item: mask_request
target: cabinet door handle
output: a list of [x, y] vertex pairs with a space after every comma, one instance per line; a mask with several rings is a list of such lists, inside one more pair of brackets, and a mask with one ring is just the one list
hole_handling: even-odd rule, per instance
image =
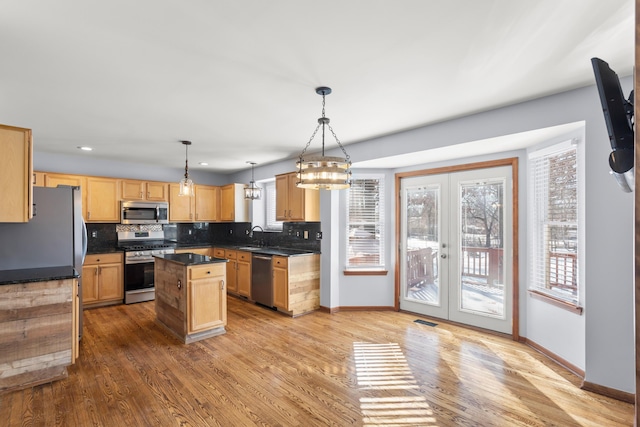
[[91, 217], [91, 213], [89, 210], [87, 213], [87, 219], [90, 219]]
[[225, 285], [225, 281], [223, 280], [221, 280], [221, 290], [224, 290]]
[[141, 190], [140, 195], [141, 200], [143, 197], [143, 193]]
[[178, 279], [177, 284], [177, 288], [180, 289], [182, 288], [182, 284], [181, 279]]

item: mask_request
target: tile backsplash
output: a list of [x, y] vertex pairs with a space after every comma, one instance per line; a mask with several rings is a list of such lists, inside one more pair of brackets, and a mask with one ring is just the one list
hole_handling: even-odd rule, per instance
[[165, 230], [165, 239], [175, 241], [181, 244], [196, 244], [211, 245], [222, 244], [279, 246], [307, 250], [319, 251], [322, 243], [318, 237], [321, 233], [321, 222], [291, 222], [283, 224], [283, 231], [268, 231], [264, 232], [256, 229], [251, 237], [251, 223], [176, 223], [161, 225], [139, 225], [105, 224], [87, 223], [88, 239], [88, 252], [95, 252], [117, 247], [117, 231], [152, 231]]

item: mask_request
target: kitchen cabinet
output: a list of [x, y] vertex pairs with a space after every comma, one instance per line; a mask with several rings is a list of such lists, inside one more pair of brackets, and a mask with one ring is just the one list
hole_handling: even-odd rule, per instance
[[241, 251], [237, 251], [237, 266], [236, 275], [237, 285], [236, 283], [237, 292], [240, 296], [244, 296], [251, 300], [251, 264], [252, 256], [250, 252]]
[[278, 256], [272, 256], [274, 306], [280, 311], [294, 317], [317, 310], [320, 304], [320, 254], [309, 254], [288, 257]]
[[227, 280], [227, 292], [242, 296], [251, 299], [251, 253], [249, 252], [230, 249], [218, 248], [213, 248], [213, 256], [217, 258], [223, 258], [229, 261], [226, 268]]
[[219, 194], [220, 190], [218, 186], [195, 185], [195, 222], [213, 222], [218, 220], [219, 202], [220, 196]]
[[317, 190], [298, 188], [296, 184], [297, 179], [295, 171], [291, 173], [276, 175], [276, 220], [289, 222], [300, 221], [308, 222], [315, 221], [320, 221], [320, 212], [319, 191]]
[[155, 299], [156, 316], [159, 322], [165, 326], [177, 337], [186, 344], [224, 333], [227, 319], [226, 272], [225, 262], [218, 260], [206, 260], [202, 255], [191, 253], [187, 254], [166, 254], [160, 257], [156, 257], [154, 265]]
[[83, 216], [86, 222], [109, 223], [120, 223], [119, 193], [118, 180], [109, 178], [51, 173], [44, 173], [44, 183], [46, 187], [56, 187], [60, 185], [78, 186], [82, 188]]
[[193, 333], [214, 328], [224, 327], [226, 324], [226, 311], [225, 269], [223, 264], [208, 264], [188, 267], [188, 309], [189, 313], [188, 322], [188, 333]]
[[162, 182], [131, 180], [121, 180], [120, 190], [121, 192], [121, 198], [125, 200], [152, 201], [168, 201], [168, 183]]
[[237, 251], [235, 250], [225, 249], [224, 254], [225, 252], [224, 258], [230, 261], [226, 265], [227, 284], [227, 291], [237, 294], [238, 290], [237, 285]]
[[0, 125], [0, 172], [0, 193], [2, 197], [2, 203], [0, 203], [0, 222], [28, 222], [32, 215], [32, 175], [33, 171], [32, 160], [32, 133], [30, 129]]
[[169, 222], [213, 222], [217, 220], [218, 212], [219, 187], [203, 185], [195, 185], [194, 192], [194, 196], [188, 197], [178, 195], [179, 191], [179, 184], [169, 184]]
[[124, 295], [123, 253], [109, 253], [107, 254], [95, 254], [87, 255], [82, 270], [82, 301], [85, 308], [92, 306], [99, 306], [116, 303], [122, 303]]
[[246, 222], [250, 222], [249, 213], [249, 200], [244, 198], [244, 184], [231, 183], [221, 187], [220, 190], [220, 221]]
[[104, 223], [113, 222], [120, 223], [120, 201], [118, 184], [118, 180], [109, 178], [91, 177], [87, 177], [86, 180], [86, 200], [87, 206], [85, 220], [88, 222], [99, 222]]

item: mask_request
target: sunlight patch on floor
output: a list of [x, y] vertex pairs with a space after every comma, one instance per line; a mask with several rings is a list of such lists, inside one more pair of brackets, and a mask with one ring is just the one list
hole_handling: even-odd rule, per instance
[[363, 417], [363, 423], [364, 427], [385, 426], [436, 426], [437, 421], [430, 406], [424, 397], [415, 395], [419, 387], [399, 345], [395, 343], [380, 344], [366, 343], [354, 343], [354, 354], [358, 384], [365, 397], [360, 397], [360, 404]]

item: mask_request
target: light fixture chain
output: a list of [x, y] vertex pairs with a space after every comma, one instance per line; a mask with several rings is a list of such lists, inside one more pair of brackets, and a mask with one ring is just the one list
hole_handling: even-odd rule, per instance
[[345, 149], [336, 135], [330, 124], [327, 123], [327, 125], [336, 141], [338, 145], [342, 151], [345, 156], [345, 159], [348, 161], [346, 162], [350, 162], [350, 157], [347, 153]]
[[306, 151], [315, 137], [316, 134], [320, 126], [320, 124], [319, 122], [314, 131], [306, 145], [300, 154], [299, 157], [302, 157], [303, 155]]

